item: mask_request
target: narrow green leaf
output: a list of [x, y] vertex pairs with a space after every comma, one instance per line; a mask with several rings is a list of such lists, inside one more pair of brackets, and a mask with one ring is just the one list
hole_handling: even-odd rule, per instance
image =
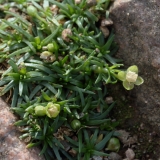
[[87, 99], [87, 102], [84, 108], [83, 107], [82, 113], [86, 112], [89, 108], [91, 104], [92, 97], [89, 96]]
[[109, 156], [109, 154], [95, 150], [92, 150], [92, 154], [98, 156]]
[[1, 92], [0, 94], [1, 96], [8, 92], [9, 90], [15, 86], [16, 86], [15, 82], [12, 80], [11, 82], [10, 80], [10, 84], [9, 82]]
[[43, 131], [43, 135], [46, 136], [46, 132], [48, 127], [48, 124], [47, 117], [46, 117], [43, 122], [44, 122]]
[[13, 69], [15, 73], [16, 71], [18, 74], [19, 70], [18, 67], [14, 61], [13, 60], [9, 60], [8, 62]]
[[52, 93], [57, 94], [57, 91], [53, 86], [46, 82], [45, 82], [41, 85], [43, 85], [51, 91]]
[[60, 150], [65, 157], [67, 157], [67, 160], [73, 160], [73, 156], [72, 158], [65, 150], [61, 149]]
[[[31, 55], [30, 53], [26, 53], [25, 55], [20, 58], [16, 64], [17, 66], [29, 58]], [[2, 74], [2, 78], [3, 77], [7, 74], [12, 70], [12, 67], [10, 67]]]
[[62, 159], [59, 153], [58, 149], [54, 144], [53, 150], [55, 154], [57, 160], [62, 160]]
[[28, 47], [25, 47], [21, 49], [15, 51], [8, 55], [7, 58], [10, 58], [14, 56], [18, 56], [23, 53], [29, 52], [31, 50], [30, 47], [26, 46]]
[[61, 143], [57, 138], [53, 138], [52, 144], [53, 143], [57, 145], [58, 148], [59, 146], [59, 150], [61, 147], [61, 149], [65, 149], [63, 145]]
[[91, 45], [100, 46], [100, 45], [95, 39], [90, 36], [87, 36], [86, 39], [90, 42], [93, 44]]
[[29, 96], [29, 86], [31, 86], [31, 84], [29, 83], [23, 82], [23, 94], [24, 92], [26, 97], [27, 96], [28, 97], [28, 101], [30, 101]]
[[55, 130], [57, 130], [59, 126], [58, 127], [59, 117], [58, 115], [52, 124], [51, 127], [52, 128], [53, 126], [53, 133], [57, 131]]
[[[2, 86], [6, 84], [7, 83], [9, 82], [7, 81], [3, 78], [4, 79], [0, 80], [0, 86]], [[12, 80], [13, 80], [13, 79], [12, 78]]]
[[39, 146], [41, 143], [41, 141], [34, 143], [30, 143], [25, 147], [27, 148], [36, 147], [34, 146]]
[[108, 121], [110, 120], [108, 119], [104, 119], [102, 120], [91, 120], [87, 122], [86, 121], [86, 125], [89, 125], [94, 126], [99, 125]]
[[108, 51], [114, 39], [115, 35], [113, 34], [111, 34], [108, 39], [106, 43], [102, 48], [103, 52]]
[[23, 23], [29, 27], [31, 24], [24, 18], [18, 14], [14, 13], [16, 12], [5, 11], [5, 13], [9, 14], [17, 18]]
[[58, 1], [53, 0], [49, 0], [49, 1], [57, 6], [61, 9], [67, 12], [68, 12], [68, 9], [65, 4], [57, 2]]
[[75, 141], [69, 137], [65, 135], [63, 136], [73, 145], [78, 147], [79, 145], [80, 144], [76, 141]]
[[90, 143], [90, 138], [86, 129], [83, 130], [84, 136], [84, 138], [87, 145]]
[[18, 87], [14, 87], [14, 90], [12, 100], [11, 107], [16, 107], [17, 106], [18, 96], [18, 90], [19, 92]]
[[39, 84], [43, 85], [44, 81], [50, 82], [54, 82], [56, 80], [52, 77], [50, 76], [46, 76], [40, 77], [42, 76], [38, 76], [34, 77], [28, 78], [24, 80], [26, 83], [31, 82], [35, 82], [39, 81]]
[[103, 140], [99, 142], [99, 143], [95, 145], [95, 149], [98, 151], [102, 150], [104, 148], [111, 137], [113, 135], [114, 131], [112, 131], [108, 134], [106, 134], [106, 135], [103, 139]]
[[90, 12], [90, 11], [87, 10], [83, 13], [92, 21], [90, 22], [94, 22], [98, 21], [98, 19], [95, 15]]
[[90, 152], [86, 152], [84, 156], [84, 158], [85, 160], [89, 160], [91, 157], [91, 156]]
[[80, 94], [81, 104], [83, 108], [85, 106], [85, 102], [83, 92], [82, 94], [81, 89], [80, 91], [78, 87], [79, 96]]
[[99, 120], [97, 119], [102, 120], [103, 118], [107, 118], [107, 117], [109, 113], [112, 109], [114, 106], [116, 102], [113, 102], [107, 109], [107, 110], [102, 113], [101, 114], [101, 115], [94, 118], [94, 120]]
[[48, 44], [58, 33], [61, 27], [61, 25], [57, 27], [55, 31], [43, 40], [42, 39], [41, 45], [44, 46]]
[[[2, 30], [0, 30], [0, 34], [2, 34], [7, 37], [11, 37], [13, 36], [8, 33]], [[3, 38], [3, 37], [2, 36], [2, 38]]]
[[98, 84], [101, 80], [102, 82], [102, 74], [98, 74], [98, 76], [95, 82], [95, 84]]
[[119, 62], [123, 62], [122, 61], [121, 59], [117, 59], [112, 57], [108, 54], [104, 54], [104, 58], [110, 62], [111, 64], [115, 64]]
[[31, 71], [27, 72], [27, 77], [31, 77], [29, 78], [36, 77], [44, 77], [46, 75], [42, 72], [36, 71]]
[[25, 40], [23, 40], [24, 44], [25, 42], [33, 52], [34, 53], [36, 53], [36, 49], [34, 47], [29, 41]]
[[27, 62], [32, 63], [44, 65], [43, 61], [35, 59], [30, 59], [28, 60], [27, 61]]
[[49, 74], [53, 74], [53, 72], [48, 68], [40, 64], [26, 63], [25, 62], [25, 66], [31, 67], [37, 69], [38, 69], [45, 72]]
[[22, 96], [23, 90], [23, 82], [21, 81], [19, 81], [19, 95]]
[[44, 8], [40, 7], [42, 6], [40, 5], [33, 0], [31, 0], [32, 4], [40, 11], [44, 12], [45, 11]]
[[42, 97], [47, 101], [51, 101], [51, 98], [46, 94], [47, 93], [42, 90], [41, 93], [42, 93]]
[[42, 150], [41, 151], [39, 155], [45, 154], [43, 153], [46, 152], [48, 145], [48, 143], [44, 141]]
[[82, 149], [82, 144], [83, 146], [82, 141], [82, 131], [81, 129], [78, 133], [78, 137], [79, 147], [79, 153], [81, 153]]
[[27, 120], [20, 120], [18, 121], [17, 121], [13, 124], [17, 126], [22, 126], [27, 125]]
[[91, 140], [92, 145], [94, 145], [95, 144], [97, 140], [97, 136], [99, 131], [98, 129], [95, 129], [93, 136], [92, 135], [90, 142]]
[[64, 87], [74, 91], [86, 93], [91, 94], [96, 94], [94, 92], [80, 88], [76, 86], [70, 85], [66, 85], [68, 86], [64, 86]]
[[34, 39], [34, 37], [29, 33], [22, 29], [22, 27], [20, 27], [16, 25], [15, 25], [12, 23], [6, 20], [3, 20], [4, 24], [5, 23], [19, 32], [27, 38], [29, 39], [27, 40], [33, 41]]

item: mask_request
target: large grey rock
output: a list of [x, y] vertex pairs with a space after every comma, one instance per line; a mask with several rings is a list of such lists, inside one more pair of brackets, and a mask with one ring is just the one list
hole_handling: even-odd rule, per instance
[[123, 59], [126, 66], [126, 68], [131, 65], [136, 64], [139, 68], [140, 74], [145, 80], [144, 84], [138, 87], [135, 87], [132, 91], [128, 92], [133, 97], [133, 103], [137, 106], [139, 110], [141, 115], [152, 124], [160, 127], [160, 0], [115, 0], [110, 10], [111, 11], [110, 16], [113, 21], [116, 34], [116, 40], [120, 47], [117, 56]]
[[11, 112], [9, 109], [9, 107], [0, 97], [0, 160], [44, 160], [44, 157], [40, 156], [39, 155], [40, 151], [38, 148], [34, 147], [30, 149], [27, 149], [26, 146], [25, 142], [20, 140], [18, 137], [20, 136], [20, 133], [17, 128], [13, 124], [17, 119]]

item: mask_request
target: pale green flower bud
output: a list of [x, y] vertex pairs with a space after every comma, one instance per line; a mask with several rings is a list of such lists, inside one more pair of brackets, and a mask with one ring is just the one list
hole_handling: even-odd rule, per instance
[[51, 102], [50, 101], [46, 107], [46, 114], [49, 118], [53, 118], [57, 117], [60, 112], [60, 105], [59, 104], [55, 104]]
[[46, 60], [49, 56], [54, 55], [52, 53], [48, 51], [45, 51], [40, 54], [40, 58]]
[[118, 152], [120, 148], [120, 142], [118, 138], [113, 137], [113, 138], [110, 139], [107, 146], [106, 150]]
[[48, 51], [45, 51], [40, 54], [40, 58], [48, 62], [54, 62], [56, 59], [55, 55]]
[[36, 16], [37, 12], [37, 9], [33, 6], [31, 5], [27, 7], [27, 13], [31, 16]]
[[47, 48], [49, 52], [53, 52], [54, 50], [54, 44], [53, 43], [49, 43], [47, 46]]
[[136, 82], [138, 75], [139, 74], [134, 73], [136, 72], [128, 71], [126, 75], [126, 80], [129, 82]]
[[45, 116], [46, 114], [46, 108], [42, 106], [36, 106], [35, 109], [35, 115], [38, 116]]

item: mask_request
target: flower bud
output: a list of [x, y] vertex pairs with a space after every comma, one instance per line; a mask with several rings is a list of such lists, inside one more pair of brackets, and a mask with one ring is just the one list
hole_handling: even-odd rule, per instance
[[126, 80], [129, 82], [136, 82], [138, 75], [139, 74], [134, 73], [136, 72], [128, 71], [126, 75]]
[[54, 50], [54, 44], [53, 43], [49, 43], [47, 46], [47, 48], [49, 52], [53, 52]]
[[46, 114], [49, 118], [53, 118], [57, 117], [60, 112], [60, 105], [59, 104], [55, 104], [51, 102], [50, 101], [46, 107]]
[[33, 6], [31, 5], [27, 7], [27, 13], [31, 16], [35, 16], [37, 13], [37, 9]]
[[45, 116], [46, 114], [46, 108], [42, 106], [36, 106], [35, 109], [35, 115], [38, 116]]
[[71, 125], [72, 129], [77, 130], [81, 127], [81, 122], [79, 120], [75, 119], [71, 122]]
[[54, 55], [52, 53], [48, 51], [45, 51], [40, 54], [40, 58], [45, 60], [52, 55]]
[[40, 54], [40, 58], [48, 62], [54, 62], [56, 59], [55, 55], [48, 51], [45, 51]]
[[113, 151], [117, 151], [115, 152], [119, 151], [120, 147], [120, 143], [118, 138], [113, 137], [113, 138], [110, 139], [107, 146], [106, 150]]

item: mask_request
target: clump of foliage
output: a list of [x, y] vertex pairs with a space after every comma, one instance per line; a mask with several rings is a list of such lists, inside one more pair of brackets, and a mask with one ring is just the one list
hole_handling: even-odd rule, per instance
[[9, 92], [7, 91], [13, 91], [11, 105], [13, 111], [20, 116], [20, 120], [14, 124], [20, 126], [23, 134], [19, 137], [28, 143], [27, 147], [39, 146], [43, 147], [40, 154], [44, 154], [46, 159], [55, 159], [59, 160], [64, 159], [88, 159], [94, 155], [107, 156], [108, 154], [103, 150], [111, 137], [116, 136], [116, 132], [112, 131], [117, 124], [112, 122], [108, 114], [116, 103], [107, 104], [105, 100], [107, 94], [107, 83], [115, 84], [119, 79], [123, 81], [124, 87], [129, 90], [133, 88], [134, 84], [139, 85], [143, 83], [143, 79], [138, 76], [138, 68], [134, 65], [126, 71], [121, 71], [119, 67], [123, 66], [120, 60], [112, 57], [117, 50], [117, 46], [114, 42], [114, 34], [112, 31], [107, 39], [97, 26], [100, 13], [104, 13], [108, 19], [108, 12], [105, 11], [108, 7], [110, 0], [98, 1], [93, 5], [88, 4], [86, 0], [79, 1], [69, 0], [58, 1], [50, 0], [42, 1], [17, 1], [12, 5], [16, 12], [11, 12], [9, 4], [3, 8], [4, 18], [1, 19], [0, 30], [0, 63], [7, 63], [11, 66], [1, 72], [2, 76], [0, 81], [1, 91], [1, 96]]

